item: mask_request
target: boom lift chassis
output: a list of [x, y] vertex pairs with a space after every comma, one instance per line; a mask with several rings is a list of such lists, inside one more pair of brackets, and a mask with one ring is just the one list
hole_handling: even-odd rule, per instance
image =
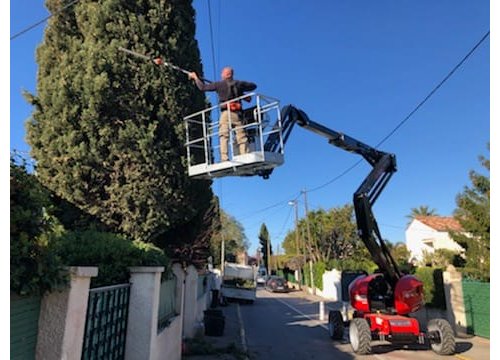
[[[445, 319], [433, 319], [428, 322], [426, 332], [421, 331], [418, 321], [408, 315], [424, 306], [423, 283], [413, 276], [402, 274], [393, 258], [380, 233], [376, 220], [372, 211], [372, 207], [392, 176], [397, 171], [395, 155], [378, 150], [342, 133], [330, 129], [309, 119], [305, 112], [291, 105], [284, 106], [278, 113], [278, 118], [264, 139], [259, 102], [254, 111], [255, 122], [260, 128], [261, 147], [258, 151], [264, 161], [253, 167], [246, 167], [246, 172], [238, 173], [236, 166], [234, 175], [258, 175], [267, 179], [275, 168], [282, 163], [283, 149], [295, 124], [326, 138], [329, 143], [344, 150], [361, 155], [373, 168], [352, 196], [358, 229], [358, 234], [371, 255], [372, 259], [379, 268], [375, 274], [358, 276], [349, 286], [349, 296], [352, 307], [355, 309], [353, 317], [349, 322], [349, 339], [354, 352], [358, 354], [370, 354], [372, 340], [381, 340], [405, 344], [429, 342], [433, 351], [440, 355], [452, 355], [455, 351], [455, 338], [450, 324]], [[329, 312], [329, 331], [331, 339], [342, 339], [344, 335], [344, 318], [339, 310]], [[189, 140], [189, 129], [187, 126], [188, 144], [188, 155], [190, 144], [211, 143], [206, 139]], [[266, 158], [274, 159], [270, 166], [266, 166]], [[184, 121], [193, 121], [192, 116], [187, 116]], [[220, 176], [232, 175], [225, 171]], [[276, 155], [281, 161], [275, 161]], [[204, 175], [197, 172], [197, 177]], [[256, 96], [258, 101], [260, 95], [252, 94]], [[205, 148], [205, 153], [211, 152]]]

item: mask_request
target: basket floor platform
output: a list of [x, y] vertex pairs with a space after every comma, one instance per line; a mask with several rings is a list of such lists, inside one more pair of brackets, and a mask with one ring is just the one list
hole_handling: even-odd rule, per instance
[[279, 153], [257, 151], [235, 156], [231, 160], [210, 164], [205, 163], [189, 166], [189, 176], [194, 178], [203, 179], [209, 179], [230, 176], [253, 176], [259, 173], [260, 171], [272, 169], [283, 164], [284, 162], [284, 155]]

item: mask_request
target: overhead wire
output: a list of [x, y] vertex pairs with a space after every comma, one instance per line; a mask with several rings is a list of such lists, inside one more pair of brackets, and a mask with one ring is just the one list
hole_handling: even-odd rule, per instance
[[[374, 147], [377, 148], [390, 138], [392, 136], [432, 97], [454, 74], [490, 35], [489, 29], [485, 34], [457, 64], [453, 68], [428, 94], [423, 100], [419, 102], [417, 106], [402, 120]], [[335, 182], [350, 172], [361, 163], [363, 162], [363, 158], [355, 162], [355, 163], [333, 178], [322, 184], [307, 191], [309, 192], [313, 192], [321, 189]], [[247, 215], [248, 218], [256, 214], [261, 213], [278, 206], [284, 203], [286, 201], [280, 201], [261, 209], [257, 210]], [[300, 196], [300, 192], [296, 199]]]
[[58, 10], [52, 13], [48, 16], [41, 20], [31, 25], [15, 34], [10, 37], [10, 41], [18, 37], [36, 27], [48, 20], [51, 17], [58, 14], [77, 3], [80, 0], [74, 0], [69, 3]]
[[215, 79], [217, 78], [216, 73], [216, 66], [215, 53], [214, 44], [213, 33], [212, 18], [210, 0], [207, 0], [208, 9], [209, 21], [210, 36], [211, 42], [212, 64], [213, 62], [213, 78]]
[[[460, 61], [429, 93], [405, 118], [398, 123], [394, 129], [389, 132], [381, 141], [377, 143], [375, 147], [376, 149], [386, 141], [410, 119], [444, 84], [463, 64], [475, 51], [484, 41], [489, 35], [491, 31], [488, 31], [474, 46]], [[338, 180], [344, 176], [360, 164], [364, 160], [360, 159], [355, 163], [339, 175], [323, 184], [314, 188], [308, 191], [311, 192], [316, 191], [325, 187]]]
[[279, 233], [274, 237], [279, 238], [280, 238], [285, 230], [285, 228], [289, 221], [291, 216], [292, 211], [292, 207], [289, 207], [289, 210], [286, 218], [281, 228]]

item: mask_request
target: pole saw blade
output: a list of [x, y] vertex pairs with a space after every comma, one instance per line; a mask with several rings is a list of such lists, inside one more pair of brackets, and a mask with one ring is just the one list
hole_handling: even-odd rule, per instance
[[[130, 50], [122, 47], [118, 47], [119, 50], [133, 56], [149, 61], [153, 62], [154, 59], [152, 57]], [[190, 72], [190, 71], [184, 69], [171, 63], [164, 60], [162, 60], [162, 64], [173, 69], [181, 72], [189, 76]], [[211, 81], [208, 80], [203, 78], [200, 78], [202, 81], [210, 83]]]

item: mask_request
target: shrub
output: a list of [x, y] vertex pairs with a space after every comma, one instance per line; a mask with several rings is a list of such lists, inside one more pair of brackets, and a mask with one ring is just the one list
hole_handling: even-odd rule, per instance
[[442, 273], [442, 269], [437, 268], [425, 267], [420, 267], [416, 269], [415, 275], [419, 280], [423, 282], [424, 286], [424, 293], [426, 305], [427, 306], [435, 308], [446, 309], [446, 303], [444, 289], [444, 285]]
[[10, 169], [10, 290], [20, 295], [41, 295], [45, 292], [59, 289], [67, 285], [67, 274], [57, 256], [53, 253], [51, 248], [53, 240], [60, 228], [58, 222], [49, 213], [51, 208], [49, 192], [41, 185], [36, 177], [28, 173], [25, 166], [15, 164], [14, 160], [11, 160]]
[[139, 241], [131, 241], [115, 234], [90, 230], [80, 231], [68, 232], [59, 238], [57, 246], [57, 253], [67, 266], [96, 266], [99, 268], [98, 277], [91, 279], [91, 287], [96, 287], [105, 286], [127, 282], [129, 279], [129, 267], [134, 266], [165, 266], [167, 271], [169, 267], [169, 261], [162, 250], [151, 244], [144, 243]]
[[365, 271], [369, 274], [373, 273], [377, 269], [377, 265], [370, 259], [367, 258], [362, 260], [348, 259], [340, 259], [330, 260], [327, 265], [327, 269], [335, 269], [340, 271], [345, 270], [350, 270], [354, 271], [357, 270], [361, 270]]
[[313, 264], [313, 269], [314, 283], [315, 287], [321, 290], [323, 290], [323, 281], [322, 277], [326, 269], [326, 265], [322, 262], [320, 261]]

